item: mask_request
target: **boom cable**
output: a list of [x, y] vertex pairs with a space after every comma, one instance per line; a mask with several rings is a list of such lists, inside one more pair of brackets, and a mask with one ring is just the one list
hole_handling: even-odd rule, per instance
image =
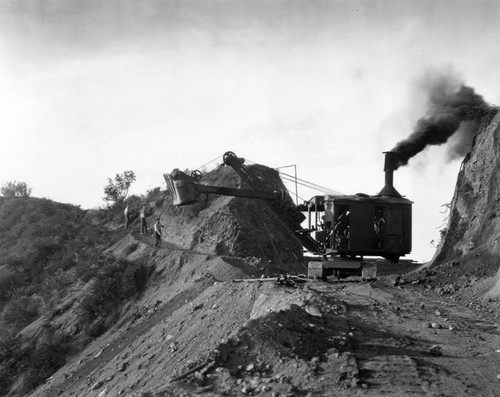
[[[325, 187], [320, 185], [294, 176], [278, 170], [278, 173], [285, 178], [281, 178], [291, 182], [296, 182], [302, 186], [310, 188], [314, 190], [318, 190], [324, 193], [328, 193], [332, 195], [344, 195], [344, 193]], [[258, 163], [248, 159], [244, 160], [251, 165], [258, 164]]]
[[[326, 187], [294, 176], [281, 171], [275, 168], [283, 181], [296, 183], [298, 185], [314, 190], [319, 191], [323, 193], [334, 195], [345, 195], [340, 192]], [[212, 163], [218, 160], [224, 156], [220, 155], [215, 158], [209, 161], [196, 169], [202, 169]], [[299, 199], [303, 201], [308, 201], [301, 197], [295, 192], [292, 192], [291, 189], [285, 186], [286, 190], [291, 196], [296, 195]], [[255, 162], [245, 157], [245, 162], [249, 165], [259, 165], [260, 163]]]
[[197, 170], [201, 170], [202, 169], [213, 162], [214, 162], [219, 159], [222, 158], [222, 155], [220, 155], [218, 156], [212, 160], [206, 163], [201, 166], [196, 168]]
[[326, 193], [330, 193], [333, 195], [343, 195], [343, 193], [334, 190], [320, 185], [309, 181], [304, 180], [300, 178], [295, 178], [295, 176], [279, 171], [279, 174], [285, 176], [285, 178], [289, 178], [286, 180], [293, 181], [297, 180], [300, 184], [305, 186], [307, 187], [314, 188]]

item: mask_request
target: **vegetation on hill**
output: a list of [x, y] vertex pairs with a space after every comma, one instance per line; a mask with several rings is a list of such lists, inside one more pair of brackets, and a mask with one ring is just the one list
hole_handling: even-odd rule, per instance
[[[16, 392], [21, 395], [41, 383], [66, 361], [70, 354], [82, 349], [85, 344], [104, 332], [118, 320], [119, 307], [140, 294], [147, 280], [147, 271], [141, 263], [132, 264], [117, 261], [104, 255], [104, 250], [123, 237], [129, 231], [122, 227], [123, 213], [117, 204], [106, 209], [84, 210], [76, 206], [58, 203], [50, 200], [30, 197], [18, 198], [0, 197], [0, 395], [5, 395], [17, 387]], [[53, 326], [49, 321], [58, 311], [68, 294], [85, 287], [88, 292], [79, 304], [77, 330], [71, 335], [62, 327]], [[145, 203], [163, 199], [158, 188], [143, 196], [131, 196], [128, 201], [134, 214]], [[23, 340], [21, 331], [36, 320], [42, 325], [29, 341]]]
[[27, 186], [26, 182], [11, 181], [6, 183], [0, 188], [0, 192], [3, 197], [28, 197], [31, 195], [32, 189]]

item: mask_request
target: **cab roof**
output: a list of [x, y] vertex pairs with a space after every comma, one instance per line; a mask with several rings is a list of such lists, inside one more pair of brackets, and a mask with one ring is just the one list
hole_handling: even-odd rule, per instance
[[363, 203], [372, 203], [373, 205], [394, 204], [403, 204], [412, 205], [412, 201], [403, 197], [377, 196], [371, 196], [367, 194], [359, 193], [353, 195], [338, 195], [314, 196], [309, 200], [298, 206], [298, 209], [302, 211], [307, 211], [310, 205], [312, 210], [324, 211], [324, 205], [325, 201], [330, 201], [336, 204]]

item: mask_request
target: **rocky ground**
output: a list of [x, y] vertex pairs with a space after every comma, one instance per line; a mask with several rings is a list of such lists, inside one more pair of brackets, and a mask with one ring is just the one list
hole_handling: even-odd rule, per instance
[[[147, 238], [130, 236], [128, 243], [139, 243], [137, 250], [148, 250], [158, 273], [165, 276], [177, 272], [176, 280], [184, 280], [185, 286], [161, 282], [116, 326], [97, 340], [34, 392], [31, 396], [116, 396], [249, 395], [280, 396], [379, 395], [492, 396], [500, 394], [500, 331], [494, 299], [479, 299], [469, 296], [469, 302], [464, 301], [459, 291], [444, 294], [432, 282], [428, 269], [418, 270], [411, 264], [379, 269], [380, 278], [371, 284], [355, 278], [338, 281], [310, 281], [292, 286], [271, 282], [233, 282], [233, 278], [245, 277], [247, 262], [203, 255], [170, 245], [156, 251], [147, 244]], [[202, 263], [205, 270], [197, 270]], [[114, 247], [115, 252], [124, 247]], [[471, 301], [478, 305], [469, 307]]]

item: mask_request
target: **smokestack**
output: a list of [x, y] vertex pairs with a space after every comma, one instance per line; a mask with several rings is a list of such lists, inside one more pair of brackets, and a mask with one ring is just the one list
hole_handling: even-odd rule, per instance
[[402, 197], [398, 191], [394, 188], [393, 181], [393, 176], [394, 170], [396, 170], [400, 161], [398, 153], [392, 151], [384, 152], [385, 156], [384, 170], [385, 174], [385, 185], [382, 190], [378, 194], [378, 196], [385, 196], [401, 198]]

